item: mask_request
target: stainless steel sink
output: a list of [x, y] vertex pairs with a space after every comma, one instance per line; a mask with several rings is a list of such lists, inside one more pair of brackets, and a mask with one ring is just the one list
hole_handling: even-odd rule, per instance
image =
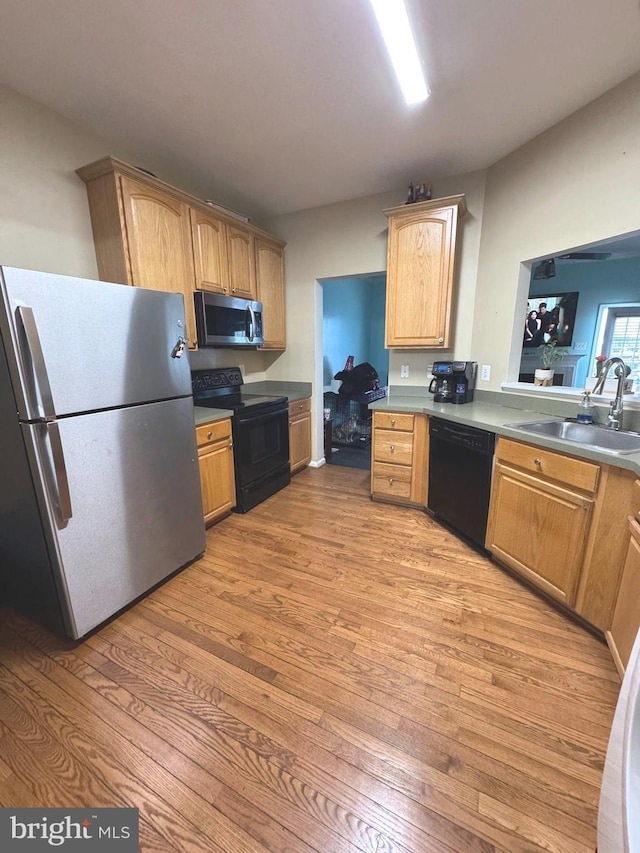
[[516, 429], [546, 437], [560, 439], [596, 449], [618, 454], [640, 452], [640, 433], [621, 430], [617, 431], [593, 424], [583, 424], [572, 421], [562, 421], [555, 420], [524, 423], [514, 423], [504, 425]]

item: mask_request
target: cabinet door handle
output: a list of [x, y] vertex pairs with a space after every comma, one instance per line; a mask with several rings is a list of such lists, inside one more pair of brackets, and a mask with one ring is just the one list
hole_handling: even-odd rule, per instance
[[543, 463], [541, 463], [541, 459], [537, 458], [534, 459], [534, 464], [538, 466], [539, 466]]
[[389, 483], [390, 485], [393, 484], [394, 481], [393, 478], [389, 478]]
[[396, 422], [396, 419], [391, 419], [391, 425], [394, 426], [395, 426]]
[[207, 438], [210, 439], [211, 439], [213, 434], [211, 431], [207, 433]]
[[393, 453], [395, 449], [395, 446], [394, 445], [390, 445], [390, 452]]
[[444, 342], [444, 338], [443, 337], [439, 337], [438, 340], [439, 343], [443, 343]]

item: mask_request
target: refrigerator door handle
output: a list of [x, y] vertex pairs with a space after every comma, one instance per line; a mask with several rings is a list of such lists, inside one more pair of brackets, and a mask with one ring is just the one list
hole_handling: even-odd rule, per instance
[[68, 477], [59, 427], [57, 421], [51, 421], [46, 424], [47, 432], [51, 447], [56, 483], [56, 487], [61, 517], [63, 522], [69, 521], [72, 517], [72, 510]]
[[[53, 400], [52, 393], [39, 334], [33, 310], [30, 306], [20, 306], [15, 310], [23, 328], [29, 356], [32, 366], [35, 383], [41, 399], [44, 412], [44, 416], [47, 421], [54, 419], [56, 415]], [[37, 400], [32, 401], [34, 413], [38, 410]], [[60, 453], [62, 451], [60, 443]]]

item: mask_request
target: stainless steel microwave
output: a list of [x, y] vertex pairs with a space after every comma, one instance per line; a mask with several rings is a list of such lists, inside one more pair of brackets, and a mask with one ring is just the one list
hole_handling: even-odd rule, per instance
[[195, 306], [198, 346], [203, 347], [255, 347], [263, 344], [262, 303], [245, 299], [200, 291], [195, 292]]

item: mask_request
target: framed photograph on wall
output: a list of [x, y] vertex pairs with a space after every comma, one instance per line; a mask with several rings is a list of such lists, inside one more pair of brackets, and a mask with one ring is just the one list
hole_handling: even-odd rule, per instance
[[567, 347], [571, 346], [575, 321], [579, 292], [566, 292], [536, 296], [529, 296], [526, 305], [526, 311], [524, 325], [523, 346], [527, 348], [539, 346], [545, 342], [555, 341], [558, 346]]

